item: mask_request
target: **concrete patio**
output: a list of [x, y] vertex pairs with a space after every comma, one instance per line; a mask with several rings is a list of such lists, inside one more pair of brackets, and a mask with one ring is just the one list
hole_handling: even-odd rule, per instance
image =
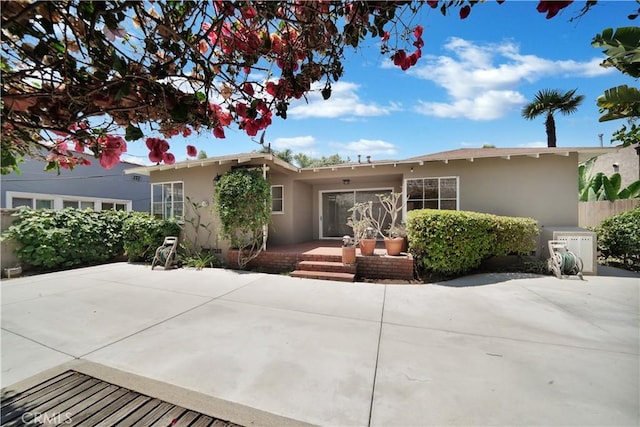
[[434, 285], [349, 284], [225, 270], [151, 270], [148, 266], [119, 263], [2, 281], [2, 388], [21, 390], [41, 377], [71, 367], [114, 383], [244, 425], [312, 424], [354, 426], [383, 425], [640, 425], [639, 276], [601, 268], [602, 275], [581, 280], [510, 274], [483, 274]]

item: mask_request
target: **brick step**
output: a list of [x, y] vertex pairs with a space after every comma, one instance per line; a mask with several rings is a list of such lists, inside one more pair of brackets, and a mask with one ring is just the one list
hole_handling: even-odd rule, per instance
[[318, 271], [300, 270], [296, 270], [291, 273], [291, 277], [314, 279], [327, 280], [347, 282], [355, 282], [355, 274], [349, 273]]
[[356, 265], [346, 265], [341, 262], [325, 261], [302, 261], [297, 264], [297, 270], [317, 271], [336, 272], [350, 273], [355, 274], [357, 273], [357, 269]]
[[299, 258], [303, 261], [314, 261], [333, 262], [342, 263], [342, 258], [341, 254], [332, 255], [326, 254], [315, 254], [301, 253]]

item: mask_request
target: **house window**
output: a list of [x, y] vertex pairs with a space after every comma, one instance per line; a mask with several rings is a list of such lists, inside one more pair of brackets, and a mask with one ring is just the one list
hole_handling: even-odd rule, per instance
[[280, 185], [271, 186], [272, 208], [272, 213], [284, 213], [284, 186]]
[[25, 206], [35, 209], [51, 209], [58, 210], [66, 208], [85, 209], [97, 209], [102, 207], [102, 210], [113, 209], [114, 204], [118, 210], [129, 211], [132, 209], [132, 201], [128, 200], [87, 197], [83, 196], [33, 193], [7, 191], [6, 195], [7, 199], [7, 207], [14, 208]]
[[46, 197], [46, 195], [40, 194], [21, 193], [13, 192], [7, 192], [7, 205], [11, 208], [16, 208], [24, 206], [34, 209], [54, 209], [54, 200]]
[[101, 210], [111, 210], [126, 211], [126, 204], [118, 203], [103, 202], [101, 205]]
[[407, 200], [406, 207], [407, 211], [417, 209], [428, 209], [457, 210], [459, 205], [458, 200], [458, 177], [440, 177], [436, 178], [407, 179], [406, 183], [406, 194]]
[[92, 201], [88, 201], [68, 200], [63, 200], [63, 208], [74, 208], [83, 210], [86, 209], [93, 209], [94, 207], [94, 202]]
[[156, 183], [152, 184], [151, 209], [153, 215], [159, 218], [165, 219], [174, 218], [182, 218], [184, 214], [184, 201], [183, 182], [166, 182], [162, 183]]

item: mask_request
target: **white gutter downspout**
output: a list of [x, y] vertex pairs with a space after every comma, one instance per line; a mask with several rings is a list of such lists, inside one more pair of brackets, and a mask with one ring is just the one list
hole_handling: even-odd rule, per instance
[[[262, 251], [266, 251], [267, 247], [268, 229], [268, 224], [264, 224], [263, 227], [263, 238]], [[266, 181], [267, 177], [267, 168], [266, 163], [263, 163], [263, 177]]]

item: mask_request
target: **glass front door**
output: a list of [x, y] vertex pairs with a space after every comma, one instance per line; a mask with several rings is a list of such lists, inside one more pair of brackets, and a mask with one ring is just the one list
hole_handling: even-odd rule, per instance
[[323, 192], [321, 198], [321, 238], [340, 238], [345, 235], [353, 235], [353, 230], [346, 225], [351, 213], [348, 211], [353, 207], [356, 202], [372, 202], [374, 215], [380, 218], [384, 217], [384, 212], [376, 194], [387, 194], [391, 193], [391, 189], [384, 189], [382, 190], [366, 190]]

